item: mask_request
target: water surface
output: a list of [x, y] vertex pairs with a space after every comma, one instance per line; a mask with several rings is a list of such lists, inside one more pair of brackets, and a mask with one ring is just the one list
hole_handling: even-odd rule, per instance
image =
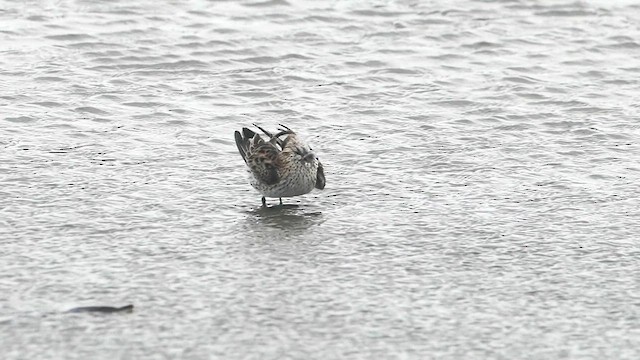
[[[4, 359], [339, 359], [562, 359], [640, 359], [639, 147], [640, 7], [629, 2], [499, 1], [221, 1], [4, 1], [0, 1], [0, 340]], [[327, 189], [285, 201], [286, 207], [260, 209], [260, 196], [248, 184], [232, 132], [254, 122], [272, 128], [282, 122], [307, 137], [325, 165]], [[81, 306], [120, 306], [135, 304], [131, 314], [63, 314], [68, 309]]]

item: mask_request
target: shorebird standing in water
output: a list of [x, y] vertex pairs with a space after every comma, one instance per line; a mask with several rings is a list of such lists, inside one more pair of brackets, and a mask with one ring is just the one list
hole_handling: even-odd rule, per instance
[[[262, 204], [266, 207], [266, 197], [273, 198], [279, 198], [282, 205], [282, 197], [290, 197], [307, 194], [315, 188], [324, 190], [325, 184], [325, 178], [322, 164], [306, 143], [300, 139], [296, 133], [284, 125], [274, 134], [254, 124], [260, 130], [268, 137], [267, 139], [247, 128], [243, 128], [241, 132], [235, 130], [235, 140], [240, 154], [249, 168], [251, 185], [263, 195]], [[286, 135], [284, 139], [280, 138]]]

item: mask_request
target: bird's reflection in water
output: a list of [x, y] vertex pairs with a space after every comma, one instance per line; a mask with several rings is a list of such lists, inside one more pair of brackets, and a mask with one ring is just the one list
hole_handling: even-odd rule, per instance
[[322, 222], [322, 213], [318, 211], [313, 211], [306, 206], [301, 206], [294, 204], [283, 204], [285, 205], [263, 206], [249, 211], [250, 216], [254, 222], [273, 228], [289, 230], [296, 229], [307, 229]]

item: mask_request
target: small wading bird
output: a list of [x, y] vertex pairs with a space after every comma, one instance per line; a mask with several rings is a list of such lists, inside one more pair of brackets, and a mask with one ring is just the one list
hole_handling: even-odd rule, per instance
[[[284, 125], [274, 134], [254, 124], [260, 130], [268, 137], [267, 139], [247, 128], [243, 128], [241, 132], [235, 130], [235, 139], [239, 152], [249, 169], [251, 185], [262, 194], [262, 205], [266, 207], [266, 197], [273, 198], [279, 198], [282, 205], [282, 197], [292, 197], [309, 193], [315, 188], [324, 190], [325, 182], [323, 166], [307, 144], [300, 139], [296, 133]], [[280, 138], [286, 135], [284, 139]]]

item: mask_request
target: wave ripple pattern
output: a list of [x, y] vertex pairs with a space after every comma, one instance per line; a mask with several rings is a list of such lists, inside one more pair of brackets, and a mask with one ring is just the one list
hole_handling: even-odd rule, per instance
[[[182, 1], [0, 0], [0, 343], [3, 359], [640, 359], [640, 201], [640, 122], [640, 7], [629, 1], [494, 0], [366, 1]], [[254, 122], [269, 129], [285, 123], [309, 140], [325, 166], [327, 188], [262, 209], [259, 194], [250, 187], [232, 132]], [[136, 305], [132, 313], [102, 314], [64, 313], [73, 307]]]

